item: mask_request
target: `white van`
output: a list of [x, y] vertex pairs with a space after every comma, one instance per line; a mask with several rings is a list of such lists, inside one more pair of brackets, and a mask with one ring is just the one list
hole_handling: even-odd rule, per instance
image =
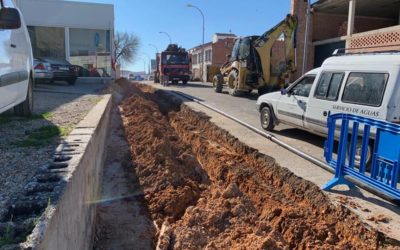
[[272, 130], [276, 124], [282, 123], [302, 129], [325, 137], [327, 133], [327, 114], [342, 113], [348, 113], [387, 121], [396, 123], [400, 123], [400, 81], [399, 77], [400, 65], [400, 53], [372, 53], [370, 54], [360, 54], [333, 56], [325, 60], [322, 66], [307, 73], [281, 92], [276, 92], [263, 95], [258, 98], [257, 103], [262, 127], [267, 130]]
[[32, 68], [33, 63], [32, 50], [28, 32], [20, 11], [14, 5], [13, 0], [0, 0], [0, 113], [1, 113], [14, 107], [14, 112], [18, 115], [22, 115], [27, 116], [31, 114], [33, 109], [33, 102], [32, 87], [33, 89]]

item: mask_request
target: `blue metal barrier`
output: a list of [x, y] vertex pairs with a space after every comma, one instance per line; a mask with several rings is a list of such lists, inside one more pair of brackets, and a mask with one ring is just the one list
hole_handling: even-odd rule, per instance
[[[400, 199], [399, 179], [400, 165], [400, 126], [392, 123], [372, 119], [348, 114], [335, 114], [328, 117], [328, 137], [325, 142], [324, 155], [327, 162], [331, 167], [335, 169], [335, 177], [323, 186], [322, 190], [328, 190], [337, 185], [341, 184], [345, 184], [351, 187], [354, 185], [343, 177], [347, 175], [386, 196], [396, 199]], [[356, 156], [360, 159], [358, 165], [354, 164]], [[370, 163], [366, 162], [370, 151], [371, 157]], [[338, 138], [338, 144], [335, 143], [335, 138]], [[369, 172], [367, 167], [370, 167]]]

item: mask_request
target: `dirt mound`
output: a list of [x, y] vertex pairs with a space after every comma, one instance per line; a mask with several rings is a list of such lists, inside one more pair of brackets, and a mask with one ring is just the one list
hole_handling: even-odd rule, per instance
[[357, 217], [344, 207], [332, 205], [318, 187], [294, 175], [289, 171], [275, 164], [274, 160], [243, 144], [226, 132], [213, 124], [204, 115], [196, 113], [174, 100], [164, 92], [151, 90], [148, 86], [142, 89], [132, 86], [134, 95], [123, 102], [121, 109], [127, 138], [129, 142], [136, 173], [143, 188], [150, 212], [160, 231], [158, 247], [164, 249], [288, 249], [296, 248], [329, 249], [375, 249], [384, 243], [381, 235], [362, 224]]

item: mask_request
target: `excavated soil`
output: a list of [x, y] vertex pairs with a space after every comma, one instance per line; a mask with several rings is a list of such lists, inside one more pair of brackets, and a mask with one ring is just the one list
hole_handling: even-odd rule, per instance
[[143, 85], [125, 85], [122, 89], [131, 96], [123, 101], [119, 108], [122, 116], [125, 133], [130, 149], [134, 171], [144, 192], [144, 198], [151, 217], [156, 226], [155, 246], [159, 249], [378, 249], [397, 249], [393, 242], [389, 242], [382, 234], [369, 228], [347, 209], [339, 205], [333, 205], [317, 186], [294, 175], [288, 170], [277, 165], [273, 159], [245, 145], [232, 136], [209, 121], [205, 115], [193, 111], [168, 93]]

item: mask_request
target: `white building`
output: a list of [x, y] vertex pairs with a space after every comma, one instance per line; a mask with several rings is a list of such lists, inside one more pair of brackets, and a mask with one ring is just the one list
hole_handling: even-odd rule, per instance
[[34, 57], [40, 58], [42, 57], [64, 59], [75, 65], [81, 66], [80, 76], [85, 77], [94, 76], [107, 77], [113, 74], [112, 66], [113, 60], [114, 6], [110, 4], [89, 3], [58, 0], [14, 0], [22, 12], [30, 34]]

